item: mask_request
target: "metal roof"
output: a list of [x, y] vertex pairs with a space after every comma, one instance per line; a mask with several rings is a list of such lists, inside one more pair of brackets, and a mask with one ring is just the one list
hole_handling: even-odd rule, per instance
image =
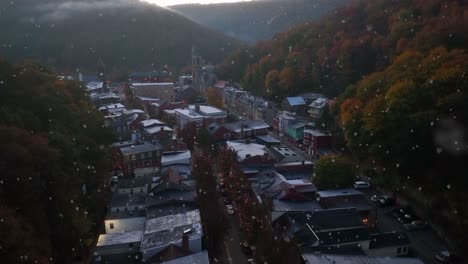
[[117, 233], [103, 234], [99, 235], [98, 241], [96, 246], [99, 247], [104, 246], [108, 246], [122, 244], [141, 242], [143, 235], [143, 231], [132, 231], [130, 232]]
[[306, 103], [303, 97], [287, 97], [287, 100], [290, 105], [293, 106], [306, 105]]

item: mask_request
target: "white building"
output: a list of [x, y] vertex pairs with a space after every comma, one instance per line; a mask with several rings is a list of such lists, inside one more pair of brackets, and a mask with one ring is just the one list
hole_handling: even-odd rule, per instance
[[174, 110], [175, 112], [177, 123], [180, 129], [184, 129], [189, 123], [195, 123], [198, 127], [203, 125], [203, 123], [207, 120], [224, 122], [224, 120], [227, 116], [226, 112], [222, 110], [215, 107], [204, 105], [190, 105], [189, 107], [176, 109]]

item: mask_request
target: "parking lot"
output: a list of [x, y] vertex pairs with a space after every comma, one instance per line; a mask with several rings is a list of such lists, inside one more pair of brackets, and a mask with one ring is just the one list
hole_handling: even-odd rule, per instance
[[[403, 228], [403, 224], [397, 220], [398, 216], [395, 216], [394, 211], [397, 210], [395, 206], [385, 206], [383, 207], [377, 207], [377, 231], [381, 232], [402, 231], [406, 233], [411, 243], [411, 247], [410, 254], [420, 258], [425, 264], [433, 264], [440, 263], [433, 257], [439, 252], [448, 249], [445, 243], [430, 226], [419, 230], [407, 231]], [[369, 192], [367, 195], [369, 199], [376, 192]], [[425, 221], [425, 218], [420, 220]]]

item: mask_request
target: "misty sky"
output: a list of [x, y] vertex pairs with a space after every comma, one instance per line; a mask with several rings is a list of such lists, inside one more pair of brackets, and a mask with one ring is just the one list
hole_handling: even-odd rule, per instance
[[193, 3], [200, 3], [204, 4], [215, 3], [222, 3], [235, 2], [248, 1], [252, 1], [250, 0], [145, 0], [145, 1], [157, 4], [161, 6], [167, 6], [180, 4]]

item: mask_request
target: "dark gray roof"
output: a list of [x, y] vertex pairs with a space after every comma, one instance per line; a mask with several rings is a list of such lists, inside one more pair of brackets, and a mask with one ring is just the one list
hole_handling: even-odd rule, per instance
[[417, 258], [395, 257], [373, 257], [367, 256], [351, 255], [313, 254], [303, 254], [302, 257], [306, 264], [336, 264], [340, 263], [353, 264], [423, 264], [423, 262]]
[[244, 131], [269, 128], [270, 126], [265, 122], [262, 120], [259, 119], [255, 120], [251, 120], [241, 121], [229, 123], [224, 124], [224, 127], [231, 131], [240, 132], [243, 126]]
[[195, 203], [191, 202], [181, 201], [172, 201], [166, 204], [150, 206], [146, 209], [148, 219], [160, 217], [170, 215], [179, 214], [198, 209], [198, 207]]
[[143, 142], [142, 144], [134, 145], [129, 146], [121, 148], [120, 149], [123, 155], [129, 155], [147, 152], [159, 150], [163, 149], [161, 145], [157, 143], [153, 144], [148, 142]]
[[196, 200], [196, 192], [194, 191], [169, 190], [166, 190], [161, 192], [157, 193], [152, 196], [147, 196], [146, 203], [147, 206], [150, 206], [166, 204], [173, 201], [188, 202], [195, 202]]
[[118, 188], [120, 189], [127, 188], [131, 188], [144, 187], [152, 182], [152, 177], [144, 176], [146, 177], [142, 177], [128, 178], [120, 179], [117, 185]]
[[278, 139], [270, 135], [259, 135], [261, 136], [257, 136], [256, 138], [264, 142], [271, 143], [276, 143], [274, 144], [278, 143], [278, 144], [282, 142]]
[[112, 207], [117, 207], [126, 206], [128, 207], [141, 205], [145, 205], [146, 194], [121, 194], [115, 193], [112, 198], [110, 205]]
[[359, 211], [366, 211], [373, 210], [374, 206], [369, 202], [362, 192], [360, 192], [354, 189], [347, 189], [345, 190], [319, 191], [317, 194], [320, 198], [319, 203], [322, 207], [327, 209], [350, 208], [355, 208]]
[[307, 212], [311, 211], [320, 210], [322, 209], [319, 204], [315, 201], [306, 201], [300, 202], [292, 201], [288, 201], [276, 199], [272, 199], [273, 205], [273, 211], [285, 212], [298, 211]]
[[134, 253], [131, 252], [127, 253], [112, 254], [104, 255], [94, 255], [92, 261], [91, 259], [91, 264], [132, 264], [139, 263], [142, 258], [141, 253]]
[[209, 261], [208, 253], [206, 250], [204, 251], [187, 256], [173, 260], [164, 263], [169, 264], [207, 264], [211, 263]]
[[127, 211], [111, 212], [111, 210], [109, 210], [106, 216], [106, 220], [117, 219], [133, 218], [140, 217], [145, 217], [146, 215], [146, 211], [144, 210], [131, 211]]
[[399, 232], [394, 231], [394, 232], [383, 233], [377, 234], [372, 234], [370, 237], [370, 241], [369, 248], [371, 249], [388, 247], [397, 246], [408, 245], [411, 243], [405, 233]]

